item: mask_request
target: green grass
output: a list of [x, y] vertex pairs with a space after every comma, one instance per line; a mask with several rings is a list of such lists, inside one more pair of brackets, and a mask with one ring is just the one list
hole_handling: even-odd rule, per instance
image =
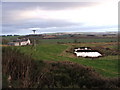
[[[81, 39], [77, 39], [77, 42], [110, 42], [119, 41], [115, 38], [98, 38], [100, 39], [96, 38], [97, 39], [93, 38], [83, 38]], [[39, 40], [40, 42], [41, 43], [59, 43], [57, 42], [66, 43], [74, 43], [75, 39], [43, 39]]]
[[79, 58], [74, 56], [73, 58], [71, 55], [72, 54], [65, 53], [65, 50], [69, 48], [72, 45], [53, 44], [39, 44], [41, 45], [37, 45], [36, 48], [35, 48], [31, 46], [17, 47], [15, 48], [19, 48], [21, 52], [27, 54], [25, 55], [30, 55], [36, 60], [46, 60], [61, 61], [67, 60], [68, 61], [77, 62], [77, 63], [85, 65], [91, 67], [101, 74], [102, 75], [106, 77], [117, 77], [118, 75], [118, 56], [107, 56], [99, 58], [97, 58], [93, 60], [90, 58]]
[[21, 36], [4, 36], [6, 37], [1, 37], [8, 40], [18, 39], [17, 38]]

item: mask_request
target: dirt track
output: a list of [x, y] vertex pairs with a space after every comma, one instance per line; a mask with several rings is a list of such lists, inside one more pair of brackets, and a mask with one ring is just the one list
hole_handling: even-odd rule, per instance
[[8, 45], [0, 45], [1, 47], [6, 46], [10, 46]]

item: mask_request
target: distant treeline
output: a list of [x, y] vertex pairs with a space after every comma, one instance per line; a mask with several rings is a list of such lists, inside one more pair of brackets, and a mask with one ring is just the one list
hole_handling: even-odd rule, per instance
[[120, 80], [119, 82], [118, 78], [106, 78], [101, 76], [92, 69], [93, 68], [88, 67], [75, 63], [68, 61], [46, 61], [38, 60], [40, 61], [34, 60], [30, 57], [32, 56], [27, 56], [21, 53], [20, 52], [20, 51], [13, 47], [3, 47], [2, 52], [2, 59], [3, 57], [2, 64], [3, 83], [3, 88], [120, 88]]
[[11, 36], [21, 36], [19, 35], [2, 35], [2, 37]]

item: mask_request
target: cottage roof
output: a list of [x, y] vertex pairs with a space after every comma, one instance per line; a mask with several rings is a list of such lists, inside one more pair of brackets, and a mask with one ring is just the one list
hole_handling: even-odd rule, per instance
[[29, 40], [25, 38], [21, 39], [13, 40], [13, 42], [21, 42]]

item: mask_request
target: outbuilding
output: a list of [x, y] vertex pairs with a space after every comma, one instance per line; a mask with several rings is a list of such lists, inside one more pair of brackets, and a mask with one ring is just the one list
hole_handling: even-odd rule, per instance
[[31, 43], [29, 39], [23, 38], [24, 39], [19, 39], [12, 41], [14, 42], [9, 42], [8, 45], [17, 46], [30, 45]]

